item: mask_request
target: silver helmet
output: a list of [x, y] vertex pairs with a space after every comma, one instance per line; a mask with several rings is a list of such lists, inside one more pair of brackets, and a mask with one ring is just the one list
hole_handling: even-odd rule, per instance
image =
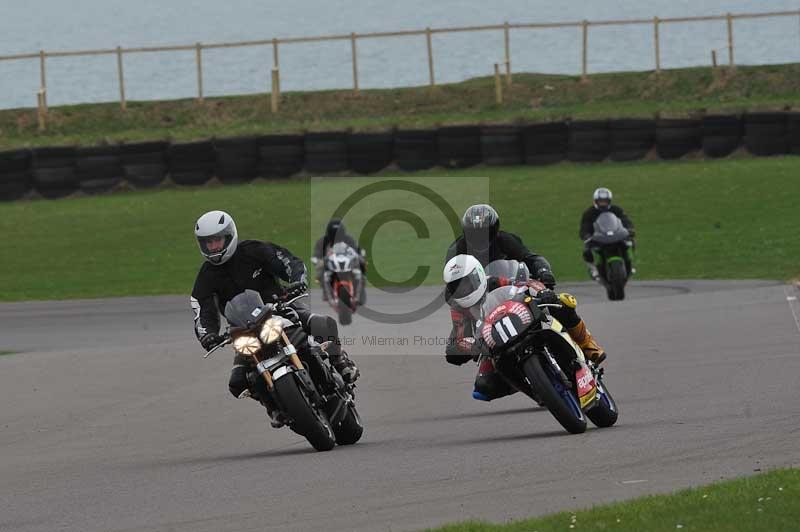
[[599, 210], [607, 210], [610, 208], [612, 200], [612, 192], [607, 188], [602, 187], [596, 189], [593, 194], [593, 203], [595, 208]]
[[226, 262], [236, 252], [238, 241], [238, 235], [235, 223], [231, 216], [224, 211], [216, 210], [205, 213], [196, 221], [195, 234], [201, 253], [208, 262], [214, 265], [220, 265]]

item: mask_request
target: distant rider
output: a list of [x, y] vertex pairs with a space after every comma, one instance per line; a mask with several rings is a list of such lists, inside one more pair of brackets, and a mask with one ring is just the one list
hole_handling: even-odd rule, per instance
[[[316, 269], [316, 278], [318, 283], [322, 286], [323, 282], [325, 258], [335, 243], [344, 242], [358, 253], [359, 257], [359, 263], [362, 274], [366, 275], [367, 268], [365, 254], [365, 250], [359, 247], [358, 242], [348, 233], [342, 220], [338, 219], [331, 219], [326, 226], [325, 233], [316, 241], [311, 260]], [[366, 302], [366, 293], [365, 289], [366, 281], [361, 284], [362, 289], [359, 298], [360, 303]], [[323, 288], [323, 299], [328, 301], [328, 292]]]
[[[301, 293], [307, 290], [306, 268], [302, 261], [287, 250], [273, 243], [254, 240], [238, 241], [238, 233], [233, 219], [226, 212], [217, 210], [205, 213], [196, 221], [195, 236], [205, 261], [198, 272], [190, 300], [194, 316], [196, 337], [207, 351], [221, 343], [220, 328], [220, 315], [229, 301], [247, 289], [258, 291], [265, 302], [270, 302], [286, 293]], [[331, 363], [347, 382], [354, 382], [359, 375], [358, 369], [341, 348], [336, 321], [332, 318], [310, 312], [307, 302], [297, 300], [290, 305], [296, 312], [305, 332], [320, 342], [326, 340], [330, 341], [327, 350]], [[229, 382], [230, 392], [236, 397], [243, 397], [248, 388], [247, 373], [251, 363], [250, 358], [236, 354]], [[290, 283], [286, 290], [281, 286], [280, 280]], [[281, 421], [273, 418], [273, 426], [281, 426]]]
[[[633, 223], [620, 206], [616, 205], [612, 205], [612, 193], [610, 189], [601, 187], [596, 189], [593, 194], [593, 205], [584, 211], [581, 219], [579, 236], [584, 243], [583, 259], [586, 263], [590, 276], [596, 281], [599, 277], [598, 267], [594, 264], [594, 257], [590, 246], [587, 240], [593, 236], [594, 232], [594, 223], [599, 216], [604, 212], [611, 212], [619, 218], [623, 225], [629, 232], [630, 238], [632, 242], [635, 235], [635, 229]], [[631, 273], [636, 273], [633, 269]]]
[[[517, 260], [526, 264], [534, 279], [539, 280], [548, 289], [543, 296], [557, 300], [564, 308], [555, 310], [554, 315], [567, 329], [570, 336], [581, 348], [588, 359], [600, 365], [607, 357], [605, 350], [598, 344], [576, 311], [577, 300], [568, 293], [555, 294], [552, 289], [555, 285], [555, 279], [545, 258], [528, 250], [518, 236], [499, 230], [499, 215], [491, 206], [483, 204], [469, 207], [462, 218], [463, 236], [458, 238], [451, 246], [448, 252], [444, 275], [447, 285], [446, 296], [451, 307], [452, 328], [446, 349], [446, 361], [452, 364], [460, 365], [474, 359], [478, 353], [474, 343], [475, 334], [474, 323], [477, 318], [474, 314], [487, 290], [480, 291], [480, 285], [487, 282], [483, 267], [495, 260], [506, 259]], [[488, 360], [481, 364], [475, 384], [475, 397], [484, 400], [491, 400], [513, 392], [495, 372], [492, 362]], [[447, 269], [463, 262], [460, 274], [455, 275]], [[493, 287], [509, 283], [508, 279], [492, 279]]]

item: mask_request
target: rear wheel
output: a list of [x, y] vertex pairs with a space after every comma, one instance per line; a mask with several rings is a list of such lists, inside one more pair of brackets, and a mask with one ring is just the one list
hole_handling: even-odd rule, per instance
[[597, 390], [598, 402], [596, 406], [586, 412], [586, 416], [599, 428], [604, 428], [609, 427], [615, 424], [618, 418], [618, 411], [617, 406], [613, 398], [603, 382], [601, 377], [597, 377]]
[[275, 381], [275, 392], [281, 405], [292, 420], [291, 429], [305, 437], [317, 451], [324, 451], [331, 450], [335, 445], [336, 441], [335, 436], [329, 422], [325, 416], [311, 405], [293, 375], [287, 375]]
[[609, 263], [607, 267], [608, 271], [608, 287], [609, 299], [614, 300], [623, 300], [625, 297], [625, 285], [627, 274], [624, 262], [620, 260], [616, 260]]
[[523, 370], [527, 378], [542, 402], [561, 425], [570, 433], [577, 434], [585, 432], [587, 425], [586, 419], [577, 398], [572, 390], [566, 388], [560, 380], [537, 354], [528, 358], [523, 364]]

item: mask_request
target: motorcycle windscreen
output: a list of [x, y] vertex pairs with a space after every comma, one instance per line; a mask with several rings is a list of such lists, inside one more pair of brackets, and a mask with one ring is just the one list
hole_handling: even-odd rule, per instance
[[530, 272], [525, 264], [516, 260], [499, 259], [491, 262], [485, 268], [486, 277], [503, 277], [518, 283], [525, 283], [530, 277]]
[[503, 286], [505, 287], [500, 287], [488, 293], [484, 302], [482, 305], [482, 309], [484, 316], [489, 316], [494, 309], [513, 298], [517, 293], [517, 288], [513, 286]]
[[358, 254], [352, 247], [343, 242], [337, 242], [332, 248], [326, 259], [326, 269], [339, 273], [354, 271]]
[[592, 240], [598, 243], [615, 243], [627, 239], [629, 235], [628, 230], [623, 225], [620, 219], [614, 214], [610, 212], [604, 212], [598, 217], [594, 223], [594, 232]]
[[256, 291], [248, 289], [236, 296], [226, 304], [224, 315], [231, 326], [238, 327], [248, 327], [257, 321], [264, 311], [265, 305], [259, 293]]

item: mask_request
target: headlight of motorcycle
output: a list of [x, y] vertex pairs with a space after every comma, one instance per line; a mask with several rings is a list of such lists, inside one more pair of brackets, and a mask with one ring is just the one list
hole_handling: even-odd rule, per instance
[[234, 350], [239, 353], [250, 356], [256, 353], [261, 348], [261, 344], [257, 338], [253, 336], [240, 336], [233, 341]]
[[263, 325], [259, 335], [262, 342], [267, 345], [275, 342], [280, 337], [283, 330], [283, 326], [282, 319], [278, 317], [271, 317]]

